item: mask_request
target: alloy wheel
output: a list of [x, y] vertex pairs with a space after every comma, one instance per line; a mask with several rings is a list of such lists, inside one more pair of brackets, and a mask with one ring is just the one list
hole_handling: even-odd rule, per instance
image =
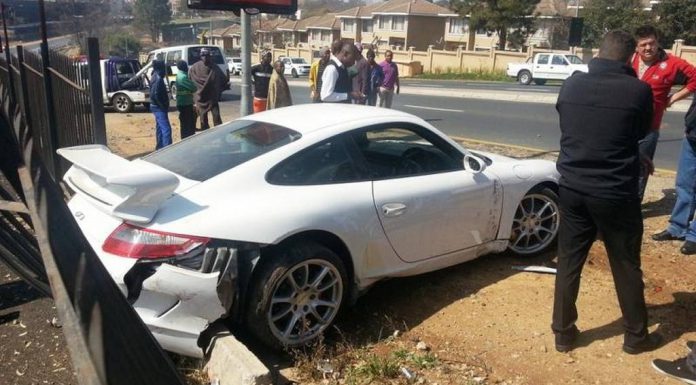
[[343, 296], [343, 282], [337, 267], [326, 261], [319, 258], [303, 261], [289, 269], [279, 280], [272, 295], [267, 316], [268, 323], [273, 334], [282, 344], [287, 346], [303, 344], [315, 338], [329, 326], [338, 312]]
[[516, 211], [513, 221], [512, 231], [509, 248], [516, 253], [523, 255], [533, 254], [547, 247], [555, 238], [558, 231], [559, 221], [559, 209], [557, 203], [550, 197], [543, 194], [533, 193], [525, 196], [520, 203]]

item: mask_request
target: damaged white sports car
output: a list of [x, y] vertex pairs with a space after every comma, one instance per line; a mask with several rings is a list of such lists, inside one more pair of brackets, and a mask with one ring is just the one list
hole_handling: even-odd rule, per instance
[[64, 179], [75, 192], [69, 206], [84, 234], [116, 282], [165, 350], [200, 357], [199, 336], [213, 321], [227, 316], [243, 324], [257, 337], [271, 346], [290, 346], [308, 343], [332, 324], [339, 310], [380, 279], [420, 274], [471, 260], [481, 255], [508, 249], [525, 256], [547, 250], [556, 239], [559, 217], [556, 192], [558, 175], [552, 162], [537, 160], [520, 160], [468, 151], [420, 118], [394, 110], [360, 106], [319, 104], [294, 106], [253, 115], [216, 127], [132, 162], [113, 154], [104, 146], [85, 146], [61, 149], [59, 153], [73, 164]]

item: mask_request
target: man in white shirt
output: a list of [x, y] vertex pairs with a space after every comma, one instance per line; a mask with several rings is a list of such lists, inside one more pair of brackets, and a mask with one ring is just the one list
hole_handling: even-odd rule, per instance
[[355, 63], [355, 54], [356, 50], [353, 44], [342, 40], [337, 40], [332, 44], [331, 51], [331, 58], [324, 71], [322, 78], [322, 84], [320, 94], [322, 102], [329, 103], [350, 103], [351, 99], [358, 100], [364, 97], [361, 92], [352, 90], [352, 82], [348, 74], [347, 68], [351, 66]]

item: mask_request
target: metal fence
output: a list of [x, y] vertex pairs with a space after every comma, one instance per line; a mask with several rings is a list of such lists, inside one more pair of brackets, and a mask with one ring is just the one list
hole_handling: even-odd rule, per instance
[[18, 48], [16, 57], [11, 57], [6, 50], [4, 59], [0, 59], [0, 258], [20, 276], [42, 292], [53, 297], [63, 328], [77, 380], [81, 385], [123, 384], [134, 385], [179, 385], [183, 383], [172, 363], [111, 278], [84, 237], [65, 203], [64, 194], [57, 182], [65, 169], [55, 161], [55, 149], [64, 146], [99, 142], [99, 114], [103, 122], [103, 115], [98, 66], [98, 45], [93, 38], [90, 42], [89, 83], [95, 87], [87, 87], [72, 63], [54, 54], [48, 55], [46, 42], [41, 57]]

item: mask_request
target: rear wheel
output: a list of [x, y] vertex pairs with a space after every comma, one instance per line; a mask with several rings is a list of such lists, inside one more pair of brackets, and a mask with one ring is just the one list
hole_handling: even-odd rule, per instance
[[532, 81], [532, 73], [526, 70], [523, 70], [519, 72], [518, 76], [518, 80], [521, 84], [525, 85], [529, 85]]
[[523, 256], [528, 256], [542, 253], [550, 249], [555, 243], [558, 234], [559, 222], [558, 196], [552, 189], [544, 187], [532, 190], [525, 195], [519, 204], [514, 216], [510, 240], [508, 248], [517, 254]]
[[127, 113], [133, 111], [134, 104], [132, 100], [125, 94], [121, 93], [116, 93], [112, 98], [112, 104], [117, 111], [123, 113]]
[[332, 324], [345, 300], [348, 290], [348, 281], [345, 268], [341, 260], [333, 251], [319, 244], [309, 242], [290, 244], [269, 258], [263, 260], [257, 271], [249, 294], [247, 310], [245, 318], [247, 327], [255, 336], [268, 346], [279, 348], [305, 345], [318, 337]]

